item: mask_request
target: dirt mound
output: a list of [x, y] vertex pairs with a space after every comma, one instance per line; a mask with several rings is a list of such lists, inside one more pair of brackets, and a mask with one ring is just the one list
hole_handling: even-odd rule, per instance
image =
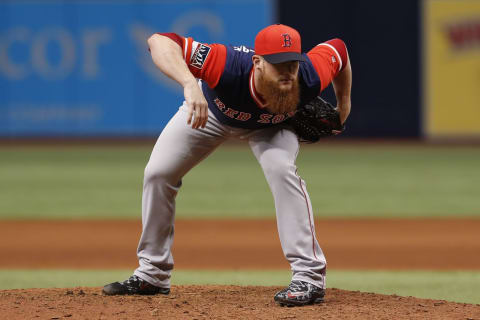
[[336, 289], [328, 289], [325, 302], [317, 305], [295, 308], [279, 307], [273, 301], [272, 296], [281, 287], [225, 286], [173, 286], [171, 294], [167, 296], [103, 296], [100, 288], [48, 289], [28, 289], [0, 291], [0, 314], [7, 315], [8, 319], [180, 319], [480, 319], [480, 305], [455, 303], [438, 300], [432, 300], [347, 291]]

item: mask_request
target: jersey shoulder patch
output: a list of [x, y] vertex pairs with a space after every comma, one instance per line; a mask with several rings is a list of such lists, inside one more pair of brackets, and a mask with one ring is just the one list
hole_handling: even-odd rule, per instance
[[199, 44], [192, 55], [191, 59], [190, 60], [190, 65], [195, 68], [200, 69], [202, 69], [207, 58], [211, 50], [211, 47], [205, 44]]
[[185, 51], [185, 60], [189, 69], [195, 77], [206, 81], [211, 88], [215, 88], [224, 70], [226, 58], [226, 49], [224, 45], [220, 44], [208, 44], [195, 41], [188, 37], [188, 44]]

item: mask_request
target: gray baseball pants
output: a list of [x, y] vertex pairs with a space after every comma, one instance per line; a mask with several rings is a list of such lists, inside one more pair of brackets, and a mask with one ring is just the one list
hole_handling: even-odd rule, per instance
[[278, 231], [284, 255], [290, 264], [293, 275], [291, 280], [303, 280], [325, 289], [326, 259], [316, 239], [313, 216], [313, 212], [304, 181], [298, 176], [295, 163], [299, 148], [297, 136], [291, 131], [280, 126], [256, 130], [236, 128], [220, 123], [210, 111], [207, 126], [203, 129], [192, 129], [187, 123], [187, 108], [184, 103], [159, 136], [145, 170], [142, 203], [142, 232], [137, 251], [139, 266], [133, 274], [158, 287], [170, 287], [170, 278], [174, 263], [171, 251], [174, 235], [175, 197], [181, 186], [182, 177], [192, 168], [205, 158], [227, 139], [236, 138], [247, 140], [255, 156], [262, 168], [274, 198]]

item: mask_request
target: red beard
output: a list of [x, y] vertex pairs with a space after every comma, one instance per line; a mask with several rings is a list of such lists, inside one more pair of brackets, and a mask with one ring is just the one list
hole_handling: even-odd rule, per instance
[[272, 80], [265, 77], [264, 73], [259, 74], [259, 88], [266, 103], [266, 109], [272, 113], [277, 114], [284, 114], [296, 110], [300, 100], [300, 91], [298, 77], [293, 81], [292, 88], [289, 90], [280, 89], [277, 81]]

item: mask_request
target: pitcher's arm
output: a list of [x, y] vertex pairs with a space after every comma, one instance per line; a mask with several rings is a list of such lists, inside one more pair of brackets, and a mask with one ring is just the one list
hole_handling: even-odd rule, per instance
[[[195, 78], [188, 68], [186, 63], [183, 58], [182, 48], [176, 42], [169, 38], [158, 34], [154, 34], [148, 39], [148, 43], [150, 50], [153, 62], [164, 74], [178, 83], [183, 87], [185, 100], [188, 107], [188, 124], [191, 124], [193, 129], [205, 127], [208, 119], [208, 107], [207, 102]], [[194, 119], [192, 123], [192, 115]]]
[[337, 103], [337, 109], [340, 114], [340, 119], [343, 124], [350, 113], [351, 107], [351, 96], [352, 76], [352, 72], [350, 63], [350, 59], [348, 59], [347, 65], [339, 72], [332, 82], [336, 97]]

